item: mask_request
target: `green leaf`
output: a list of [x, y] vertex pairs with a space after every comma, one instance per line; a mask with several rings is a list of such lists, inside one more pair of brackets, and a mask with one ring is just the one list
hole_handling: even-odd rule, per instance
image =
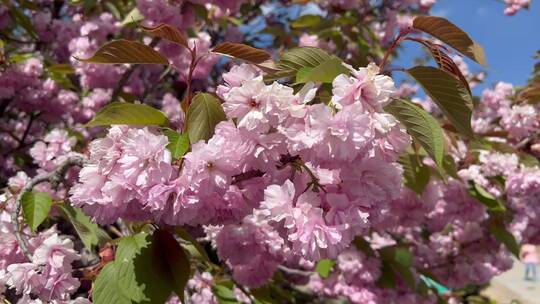
[[299, 48], [294, 48], [284, 53], [281, 57], [277, 67], [277, 71], [265, 77], [265, 80], [274, 80], [282, 78], [289, 78], [294, 77], [301, 68], [314, 68], [325, 62], [336, 58], [340, 60], [338, 57], [329, 54], [321, 49], [313, 47], [297, 47]]
[[49, 71], [48, 77], [53, 80], [63, 88], [67, 90], [76, 90], [75, 86], [73, 84], [70, 79], [69, 79], [67, 74], [51, 72]]
[[187, 132], [189, 136], [189, 140], [192, 144], [196, 143], [200, 140], [207, 140], [213, 136], [215, 127], [220, 122], [226, 120], [226, 115], [218, 99], [214, 96], [208, 93], [199, 93], [194, 96], [190, 107], [188, 108], [186, 121], [187, 125]]
[[128, 13], [124, 19], [121, 24], [122, 27], [133, 24], [133, 23], [137, 23], [144, 20], [144, 17], [136, 7], [135, 7]]
[[121, 288], [120, 283], [123, 280], [117, 280], [117, 274], [119, 273], [118, 264], [115, 262], [110, 262], [101, 270], [95, 281], [93, 285], [92, 292], [92, 297], [93, 303], [98, 304], [132, 304], [130, 297], [126, 296]]
[[453, 75], [458, 78], [461, 82], [467, 89], [471, 93], [470, 87], [465, 77], [457, 65], [450, 56], [445, 53], [443, 47], [435, 43], [425, 40], [421, 40], [423, 41], [418, 41], [422, 44], [428, 49], [440, 69], [445, 71]]
[[316, 266], [316, 270], [319, 275], [323, 278], [327, 278], [330, 274], [332, 272], [333, 268], [336, 263], [334, 260], [326, 259], [321, 259], [323, 260], [319, 260]]
[[296, 83], [304, 83], [312, 81], [313, 82], [331, 83], [338, 75], [343, 74], [349, 74], [349, 70], [344, 66], [339, 58], [333, 58], [324, 62], [313, 68], [309, 67], [303, 67], [299, 69], [296, 75]]
[[443, 161], [443, 167], [446, 174], [458, 180], [460, 179], [460, 178], [457, 173], [458, 171], [457, 166], [452, 156], [450, 155], [445, 155]]
[[394, 260], [399, 264], [405, 267], [412, 267], [413, 263], [413, 256], [411, 252], [407, 249], [402, 247], [397, 247], [394, 251]]
[[409, 134], [422, 146], [435, 162], [439, 168], [443, 168], [444, 148], [444, 137], [443, 132], [437, 120], [424, 110], [417, 105], [409, 101], [401, 99], [395, 99], [394, 101], [385, 107], [385, 111], [393, 115], [406, 127]]
[[468, 36], [465, 32], [445, 18], [432, 16], [417, 16], [413, 22], [413, 28], [423, 31], [431, 35], [452, 47], [466, 56], [482, 65], [486, 65], [485, 55], [482, 47]]
[[535, 157], [534, 156], [527, 153], [521, 152], [518, 153], [518, 154], [521, 165], [522, 164], [526, 167], [535, 167], [540, 166], [540, 161]]
[[411, 252], [406, 248], [398, 246], [388, 246], [380, 249], [379, 252], [383, 261], [383, 270], [385, 262], [389, 267], [403, 279], [403, 280], [413, 291], [416, 287], [416, 279], [414, 275], [411, 270], [413, 263], [413, 257]]
[[103, 3], [103, 4], [109, 12], [113, 15], [115, 19], [119, 20], [122, 18], [122, 14], [120, 12], [119, 8], [112, 2], [114, 1], [107, 1]]
[[73, 67], [69, 64], [56, 64], [48, 67], [47, 69], [50, 73], [63, 74], [71, 74], [75, 73], [75, 71]]
[[32, 231], [36, 231], [38, 227], [47, 217], [49, 213], [50, 209], [52, 205], [52, 200], [51, 196], [47, 193], [43, 192], [25, 192], [22, 197], [22, 201], [23, 215], [26, 222], [28, 224]]
[[358, 250], [359, 250], [371, 257], [376, 257], [375, 251], [372, 248], [369, 242], [366, 240], [361, 236], [357, 236], [354, 240], [354, 244]]
[[144, 232], [119, 239], [115, 260], [106, 266], [112, 268], [111, 272], [100, 273], [93, 288], [94, 303], [124, 303], [164, 303], [174, 291], [183, 300], [185, 285], [190, 276], [191, 268], [186, 255], [174, 238], [167, 232], [157, 229], [152, 236]]
[[488, 229], [494, 236], [498, 241], [505, 245], [505, 246], [515, 257], [519, 259], [519, 255], [520, 249], [519, 245], [512, 233], [509, 232], [506, 228], [504, 222], [501, 217], [497, 216], [492, 216], [488, 223]]
[[405, 185], [419, 195], [423, 195], [422, 194], [430, 179], [430, 167], [425, 165], [420, 162], [418, 156], [414, 154], [409, 153], [405, 153], [399, 156], [398, 162], [402, 165], [403, 169], [403, 176], [405, 180]]
[[239, 303], [233, 290], [235, 284], [231, 281], [223, 281], [217, 283], [213, 285], [213, 292], [219, 304], [234, 304]]
[[255, 304], [273, 304], [279, 302], [278, 298], [273, 296], [271, 286], [268, 284], [261, 287], [249, 289], [252, 296], [256, 299]]
[[149, 46], [135, 41], [121, 39], [119, 40], [114, 40], [102, 46], [92, 57], [85, 59], [75, 57], [77, 60], [90, 63], [111, 64], [159, 64], [168, 65], [169, 63], [166, 57]]
[[20, 54], [14, 54], [10, 55], [9, 59], [7, 60], [11, 63], [18, 63], [23, 62], [33, 57], [35, 55], [32, 53], [22, 53]]
[[207, 8], [203, 5], [201, 4], [192, 4], [196, 17], [205, 21], [208, 21], [208, 17], [209, 13]]
[[123, 103], [119, 102], [114, 102], [109, 104], [99, 111], [93, 120], [86, 124], [87, 127], [92, 126], [123, 125], [165, 125], [167, 122], [167, 118], [164, 113], [154, 108], [144, 104]]
[[100, 246], [111, 240], [110, 239], [109, 235], [96, 224], [92, 222], [88, 216], [79, 208], [75, 208], [65, 202], [64, 204], [60, 205], [59, 208], [66, 218], [70, 221], [86, 248], [90, 250], [95, 246]]
[[424, 66], [417, 66], [406, 71], [422, 86], [424, 90], [439, 107], [455, 128], [462, 134], [469, 138], [473, 138], [474, 134], [471, 127], [471, 120], [473, 104], [471, 95], [466, 87], [464, 87], [460, 80], [448, 73], [437, 68]]
[[[181, 227], [177, 226], [175, 229], [176, 234], [182, 239], [190, 243], [196, 254], [200, 259], [206, 262], [211, 263], [210, 259], [208, 256], [206, 251], [197, 240]], [[191, 255], [192, 250], [187, 250], [189, 251]], [[186, 246], [183, 247], [186, 248]]]
[[395, 288], [396, 284], [395, 277], [395, 273], [389, 262], [382, 260], [381, 263], [381, 274], [377, 282], [377, 286], [384, 288]]
[[[106, 265], [112, 269], [110, 274], [104, 270], [100, 273], [95, 282], [93, 289], [93, 300], [95, 304], [106, 303], [143, 303], [152, 302], [152, 300], [164, 301], [170, 296], [170, 290], [163, 289], [163, 286], [159, 286], [156, 275], [152, 270], [152, 262], [148, 253], [150, 245], [148, 233], [140, 233], [139, 234], [125, 237], [118, 239], [118, 247], [116, 253], [115, 260]], [[156, 296], [157, 292], [151, 293], [158, 289], [160, 296]], [[140, 274], [147, 271], [146, 275]]]
[[317, 15], [304, 15], [299, 18], [291, 22], [291, 27], [294, 28], [300, 28], [313, 27], [319, 24], [323, 20], [321, 16]]
[[152, 250], [154, 261], [156, 261], [154, 270], [165, 280], [180, 299], [184, 302], [184, 289], [191, 275], [191, 268], [189, 259], [179, 244], [169, 232], [159, 229], [153, 233]]
[[173, 159], [181, 159], [189, 149], [189, 137], [187, 133], [181, 134], [171, 129], [167, 129], [162, 132], [168, 137], [169, 142], [167, 148], [171, 152]]
[[220, 44], [213, 48], [212, 53], [224, 55], [230, 57], [239, 59], [255, 64], [259, 64], [263, 63], [271, 58], [271, 54], [264, 50], [252, 47], [248, 45], [237, 43], [225, 42]]
[[473, 183], [469, 190], [469, 194], [480, 202], [487, 207], [489, 211], [496, 212], [502, 212], [506, 211], [505, 205], [499, 200], [495, 198], [481, 186], [475, 183]]

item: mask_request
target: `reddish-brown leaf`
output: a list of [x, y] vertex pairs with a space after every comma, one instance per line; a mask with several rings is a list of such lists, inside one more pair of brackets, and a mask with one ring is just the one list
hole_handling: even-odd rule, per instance
[[264, 50], [256, 48], [244, 44], [225, 42], [216, 46], [212, 51], [212, 52], [239, 59], [246, 61], [253, 64], [261, 64], [270, 59], [271, 57], [270, 53]]
[[463, 84], [467, 88], [470, 93], [471, 91], [470, 87], [466, 79], [457, 65], [442, 49], [442, 47], [434, 43], [425, 40], [420, 42], [430, 51], [432, 56], [438, 65], [440, 69], [441, 69], [457, 77]]
[[167, 24], [161, 24], [156, 27], [148, 27], [142, 26], [143, 30], [148, 33], [166, 40], [176, 43], [185, 47], [188, 47], [187, 40], [181, 31], [175, 27], [171, 25]]
[[417, 16], [413, 22], [413, 27], [431, 35], [445, 43], [480, 64], [485, 66], [486, 64], [485, 56], [483, 48], [469, 37], [465, 32], [445, 18], [432, 16]]
[[104, 45], [91, 57], [86, 59], [76, 58], [78, 60], [91, 63], [112, 64], [169, 64], [167, 58], [149, 46], [135, 41], [121, 39], [112, 41]]

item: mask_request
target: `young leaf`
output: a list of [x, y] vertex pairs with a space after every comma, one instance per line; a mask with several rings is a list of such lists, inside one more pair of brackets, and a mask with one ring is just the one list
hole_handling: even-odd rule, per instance
[[50, 209], [52, 205], [52, 200], [51, 196], [47, 193], [43, 192], [25, 192], [22, 197], [22, 201], [23, 215], [26, 222], [28, 224], [32, 231], [36, 231], [38, 227], [47, 217], [49, 213]]
[[331, 83], [338, 75], [343, 74], [349, 74], [349, 70], [344, 66], [342, 65], [342, 61], [338, 58], [332, 58], [312, 68], [310, 67], [303, 67], [299, 69], [296, 75], [296, 83], [318, 82], [327, 83]]
[[506, 207], [502, 202], [495, 198], [481, 186], [475, 183], [469, 188], [469, 194], [480, 202], [487, 207], [489, 211], [496, 212], [502, 212], [506, 211]]
[[161, 64], [168, 65], [169, 63], [166, 57], [149, 46], [135, 41], [121, 39], [112, 41], [102, 46], [92, 57], [85, 59], [75, 57], [77, 60], [90, 63], [111, 64]]
[[167, 118], [164, 113], [154, 108], [144, 104], [123, 103], [119, 102], [114, 102], [107, 105], [96, 114], [96, 117], [86, 124], [87, 127], [92, 126], [123, 125], [165, 125], [167, 122]]
[[75, 208], [68, 204], [63, 204], [58, 207], [64, 215], [71, 223], [75, 229], [81, 240], [87, 249], [91, 250], [95, 246], [100, 246], [104, 244], [108, 241], [110, 241], [109, 235], [97, 225], [91, 221], [89, 217], [79, 208]]
[[417, 16], [413, 22], [413, 28], [420, 30], [429, 34], [442, 41], [468, 57], [482, 65], [486, 65], [485, 55], [482, 47], [468, 36], [465, 32], [445, 18], [432, 16]]
[[183, 46], [188, 47], [187, 41], [185, 37], [181, 31], [175, 27], [171, 25], [166, 24], [162, 24], [156, 27], [141, 27], [144, 31], [155, 36], [175, 43]]
[[407, 129], [408, 133], [417, 141], [418, 141], [439, 167], [439, 168], [443, 168], [444, 146], [444, 141], [443, 132], [437, 120], [419, 106], [409, 101], [401, 99], [397, 99], [385, 107], [385, 110], [396, 117]]
[[422, 66], [418, 66], [407, 70], [408, 74], [412, 76], [423, 88], [424, 90], [439, 107], [455, 128], [462, 134], [469, 138], [474, 138], [474, 134], [471, 127], [471, 120], [473, 104], [471, 95], [459, 80], [452, 75], [442, 70], [432, 67]]
[[323, 260], [319, 260], [316, 266], [316, 270], [319, 275], [323, 278], [327, 278], [330, 274], [333, 268], [336, 263], [334, 260], [326, 259], [321, 259]]
[[271, 57], [270, 53], [264, 50], [255, 48], [244, 44], [234, 43], [229, 42], [225, 42], [216, 46], [211, 52], [234, 58], [237, 58], [248, 62], [254, 64], [260, 64], [270, 59]]
[[167, 148], [171, 152], [173, 159], [181, 159], [189, 149], [189, 137], [187, 133], [181, 134], [171, 129], [167, 129], [162, 132], [168, 137], [169, 141]]
[[132, 304], [130, 297], [125, 295], [120, 285], [121, 282], [127, 278], [125, 277], [120, 277], [118, 281], [117, 276], [119, 271], [117, 262], [110, 262], [101, 270], [94, 283], [92, 290], [92, 299], [93, 303], [98, 304], [105, 304], [109, 303], [122, 304]]
[[221, 121], [226, 120], [226, 116], [218, 99], [212, 95], [207, 93], [199, 93], [194, 96], [191, 104], [187, 112], [187, 116], [186, 120], [187, 126], [187, 132], [189, 136], [189, 140], [192, 144], [196, 143], [200, 140], [207, 140], [213, 136], [215, 127]]

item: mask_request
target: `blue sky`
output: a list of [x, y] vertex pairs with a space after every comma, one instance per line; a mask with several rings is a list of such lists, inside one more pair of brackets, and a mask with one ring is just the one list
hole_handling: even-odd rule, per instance
[[[504, 4], [496, 0], [439, 0], [430, 14], [447, 18], [468, 33], [472, 38], [483, 46], [486, 52], [488, 66], [485, 70], [488, 76], [483, 87], [488, 87], [499, 81], [509, 82], [519, 86], [525, 84], [531, 73], [535, 60], [532, 58], [536, 51], [540, 49], [540, 0], [533, 0], [530, 9], [521, 11], [511, 17], [503, 15]], [[409, 42], [405, 46], [402, 59], [395, 63], [401, 65], [411, 64], [411, 59], [421, 53], [420, 47]], [[474, 70], [481, 67], [468, 60], [470, 68]], [[478, 88], [476, 92], [482, 89]]]

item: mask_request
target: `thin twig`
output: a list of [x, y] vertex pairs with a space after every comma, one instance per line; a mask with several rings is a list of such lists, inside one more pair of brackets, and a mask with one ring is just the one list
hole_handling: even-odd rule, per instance
[[310, 271], [306, 271], [302, 270], [289, 268], [285, 266], [281, 265], [278, 265], [278, 269], [289, 274], [304, 276], [310, 276], [314, 274], [314, 272]]
[[[116, 101], [116, 100], [126, 84], [133, 72], [140, 66], [135, 64], [129, 67], [124, 73], [113, 91], [110, 102], [111, 101], [112, 102]], [[155, 47], [160, 40], [159, 36], [158, 37], [153, 38], [149, 45], [151, 47]]]
[[394, 52], [397, 47], [401, 42], [408, 35], [409, 31], [400, 31], [400, 32], [393, 42], [389, 49], [386, 52], [379, 66], [380, 71], [383, 71], [387, 61], [390, 55]]
[[118, 219], [116, 222], [123, 236], [127, 236], [131, 234], [130, 231], [130, 230], [126, 224], [122, 219]]
[[160, 75], [155, 85], [151, 85], [146, 87], [141, 97], [141, 101], [143, 102], [150, 93], [159, 86], [159, 84], [168, 74], [172, 69], [172, 65], [168, 65], [163, 71]]
[[15, 225], [14, 234], [17, 240], [19, 246], [24, 255], [32, 262], [32, 255], [28, 248], [28, 243], [21, 232], [22, 231], [22, 227], [19, 221], [19, 213], [21, 212], [22, 204], [22, 198], [25, 193], [31, 191], [37, 185], [43, 182], [49, 182], [53, 188], [56, 188], [69, 168], [76, 166], [82, 166], [87, 160], [81, 156], [72, 156], [59, 165], [55, 170], [45, 174], [39, 175], [30, 180], [22, 189], [18, 195], [12, 210], [11, 217], [12, 221]]
[[26, 139], [29, 134], [30, 130], [35, 119], [39, 114], [38, 115], [34, 114], [31, 114], [27, 125], [23, 135], [19, 141], [19, 145], [18, 148], [20, 148], [23, 146]]
[[540, 133], [538, 133], [538, 134], [530, 136], [521, 141], [517, 144], [516, 144], [515, 148], [519, 150], [524, 148], [532, 141], [537, 139], [540, 135]]

